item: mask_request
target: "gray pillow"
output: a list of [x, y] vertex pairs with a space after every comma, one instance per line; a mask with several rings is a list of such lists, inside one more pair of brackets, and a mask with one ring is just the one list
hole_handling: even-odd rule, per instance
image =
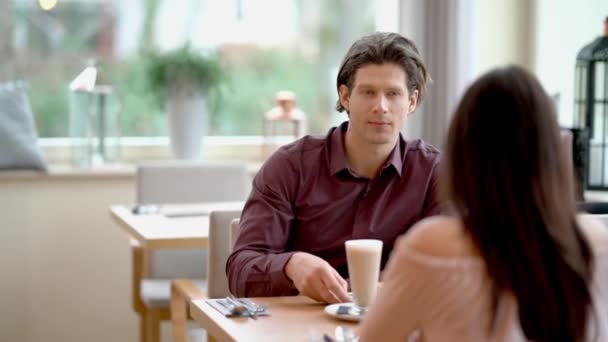
[[46, 170], [46, 164], [42, 156], [41, 150], [38, 144], [38, 137], [27, 93], [27, 86], [24, 82], [18, 81], [19, 82], [0, 83], [0, 169], [33, 169]]

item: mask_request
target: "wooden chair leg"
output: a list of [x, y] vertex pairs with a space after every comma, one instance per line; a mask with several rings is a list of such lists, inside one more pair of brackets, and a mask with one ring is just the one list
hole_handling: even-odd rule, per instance
[[160, 325], [161, 321], [160, 316], [160, 311], [157, 309], [151, 309], [146, 311], [146, 342], [160, 342]]
[[176, 282], [173, 282], [171, 288], [171, 298], [170, 305], [172, 328], [173, 338], [173, 342], [187, 342], [186, 334], [188, 315], [188, 298], [186, 298], [176, 286]]
[[207, 340], [205, 341], [210, 342], [217, 342], [216, 338], [212, 336], [209, 332], [205, 331], [205, 332], [207, 336]]
[[[189, 316], [189, 305], [192, 300], [205, 298], [203, 294], [190, 279], [173, 279], [171, 286], [171, 299], [170, 306], [172, 326], [174, 342], [186, 342], [187, 323]], [[216, 341], [213, 339], [207, 340], [211, 342]]]
[[140, 342], [147, 342], [148, 338], [147, 331], [148, 333], [147, 324], [147, 318], [145, 313], [141, 313], [140, 315], [139, 330], [139, 338]]
[[140, 342], [146, 342], [150, 340], [149, 331], [149, 324], [148, 313], [149, 311], [142, 302], [140, 288], [142, 279], [146, 273], [148, 275], [149, 261], [148, 252], [141, 246], [137, 240], [130, 238], [130, 243], [132, 255], [132, 277], [131, 281], [132, 291], [132, 303], [134, 311], [139, 314], [140, 319], [139, 328], [139, 338]]

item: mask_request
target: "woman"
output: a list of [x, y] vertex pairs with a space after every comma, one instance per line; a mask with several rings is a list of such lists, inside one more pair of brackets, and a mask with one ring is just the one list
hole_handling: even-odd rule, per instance
[[458, 106], [449, 131], [443, 164], [442, 184], [445, 198], [455, 213], [455, 217], [433, 217], [420, 222], [398, 241], [386, 271], [383, 286], [359, 329], [361, 341], [404, 341], [408, 340], [441, 341], [607, 341], [608, 233], [602, 225], [586, 217], [576, 217], [573, 191], [566, 161], [561, 150], [560, 135], [552, 103], [537, 80], [525, 70], [512, 66], [492, 71], [480, 78], [469, 88]]

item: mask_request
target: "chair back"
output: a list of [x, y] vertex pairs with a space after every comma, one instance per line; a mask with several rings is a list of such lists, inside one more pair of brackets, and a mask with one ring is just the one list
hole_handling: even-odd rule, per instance
[[159, 161], [155, 162], [147, 162], [137, 166], [137, 180], [136, 203], [141, 204], [170, 204], [241, 201], [246, 199], [248, 192], [249, 184], [246, 165], [242, 163], [214, 163], [183, 161]]
[[[160, 161], [141, 164], [137, 167], [136, 185], [137, 203], [144, 204], [197, 203], [213, 202], [242, 201], [246, 199], [249, 186], [246, 164], [240, 163], [212, 163], [185, 161]], [[148, 277], [164, 279], [181, 278], [204, 278], [207, 274], [207, 249], [170, 249], [156, 250], [150, 253], [150, 271]]]
[[222, 298], [230, 295], [226, 273], [226, 266], [227, 260], [232, 248], [230, 237], [231, 222], [240, 217], [242, 210], [213, 210], [210, 214], [208, 258], [207, 292], [208, 298]]
[[236, 218], [231, 221], [230, 226], [230, 238], [229, 236], [230, 242], [230, 250], [232, 251], [238, 235], [238, 231], [240, 220], [241, 219]]

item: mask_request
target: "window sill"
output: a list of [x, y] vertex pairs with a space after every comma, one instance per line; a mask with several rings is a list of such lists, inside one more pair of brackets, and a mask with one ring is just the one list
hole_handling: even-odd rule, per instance
[[[276, 137], [272, 140], [267, 140], [267, 147], [264, 147], [264, 138], [260, 136], [211, 136], [203, 138], [201, 160], [216, 161], [237, 160], [252, 163], [260, 163], [267, 158], [270, 152], [274, 151], [278, 146], [292, 142], [295, 138], [288, 136]], [[126, 137], [120, 139], [120, 158], [119, 163], [131, 164], [147, 160], [172, 159], [168, 137]], [[59, 164], [70, 165], [70, 138], [41, 138], [40, 143], [47, 162], [52, 165]]]
[[[9, 181], [13, 180], [20, 181], [38, 180], [89, 179], [133, 179], [135, 176], [136, 164], [115, 164], [103, 165], [86, 168], [74, 167], [70, 165], [58, 164], [54, 164], [49, 166], [47, 171], [27, 170], [0, 170], [0, 181]], [[249, 176], [253, 177], [261, 167], [261, 163], [253, 162], [246, 162]]]
[[[32, 170], [0, 170], [0, 180], [32, 180], [55, 179], [76, 179], [80, 178], [95, 179], [129, 179], [134, 177], [137, 163], [153, 160], [172, 160], [168, 137], [126, 137], [121, 139], [121, 156], [119, 161], [115, 163], [85, 167], [72, 166], [70, 162], [70, 138], [40, 138], [40, 145], [48, 165], [47, 172]], [[201, 161], [241, 161], [247, 164], [249, 173], [252, 177], [256, 173], [269, 153], [279, 146], [293, 141], [293, 137], [277, 137], [272, 145], [264, 152], [263, 147], [263, 138], [259, 136], [224, 136], [220, 137], [205, 137], [203, 141]]]
[[89, 168], [78, 168], [67, 165], [54, 164], [49, 166], [47, 171], [27, 170], [2, 170], [0, 173], [0, 180], [34, 180], [57, 179], [101, 178], [130, 178], [134, 177], [135, 171], [135, 165], [122, 164], [120, 165], [107, 165]]

